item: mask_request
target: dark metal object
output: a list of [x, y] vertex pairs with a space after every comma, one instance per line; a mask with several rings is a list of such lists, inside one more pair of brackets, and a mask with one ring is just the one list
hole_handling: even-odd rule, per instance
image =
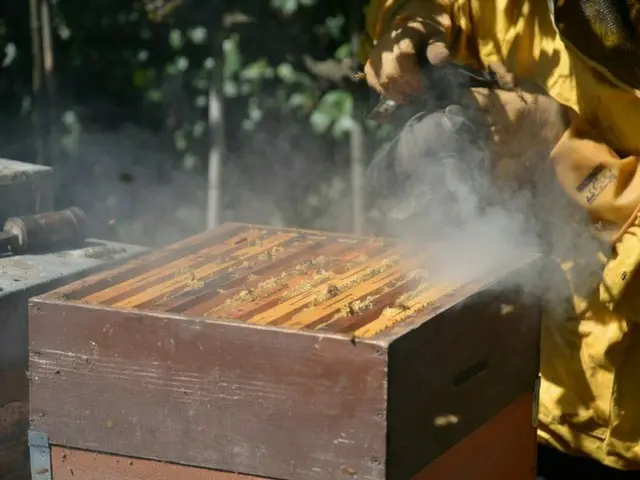
[[[419, 113], [407, 121], [395, 138], [381, 147], [376, 153], [367, 170], [365, 181], [369, 225], [371, 229], [377, 227], [380, 232], [401, 230], [412, 238], [424, 238], [430, 240], [447, 237], [443, 227], [454, 225], [464, 225], [475, 220], [479, 212], [477, 205], [490, 201], [493, 191], [490, 187], [490, 157], [486, 146], [488, 142], [488, 128], [479, 121], [472, 107], [464, 109], [459, 105], [451, 105], [431, 113]], [[437, 209], [437, 205], [447, 205], [446, 209]]]
[[[441, 231], [440, 224], [463, 224], [478, 215], [471, 208], [475, 202], [487, 202], [494, 193], [489, 187], [490, 161], [488, 146], [490, 137], [485, 115], [478, 107], [472, 88], [501, 88], [501, 81], [493, 71], [484, 71], [450, 62], [433, 67], [425, 58], [422, 69], [425, 79], [426, 91], [406, 104], [400, 105], [383, 97], [370, 118], [396, 126], [400, 132], [377, 151], [367, 170], [365, 181], [365, 199], [369, 231], [381, 234], [400, 229], [414, 237], [418, 236], [434, 240]], [[449, 205], [440, 214], [431, 207], [435, 205]]]
[[82, 247], [85, 240], [85, 234], [86, 214], [75, 206], [65, 210], [20, 217], [12, 217], [5, 222], [3, 230], [0, 234], [0, 250], [9, 251], [15, 254], [24, 254], [28, 252], [40, 252], [58, 249], [69, 249]]
[[52, 466], [50, 452], [50, 447], [48, 439], [46, 435], [31, 429], [28, 433], [28, 440], [30, 457], [31, 473], [31, 480], [52, 480]]
[[[517, 288], [518, 279], [538, 268], [538, 256], [525, 253], [504, 259], [506, 265], [478, 278], [448, 286], [417, 287], [412, 275], [422, 261], [415, 250], [393, 241], [248, 225], [228, 224], [113, 269], [62, 288], [31, 301], [29, 316], [31, 424], [59, 446], [287, 480], [409, 479], [520, 397], [531, 393], [538, 371], [539, 310], [536, 301]], [[459, 420], [443, 427], [435, 419], [452, 414]], [[400, 299], [417, 294], [409, 308]], [[386, 262], [393, 254], [402, 257], [398, 264]]]

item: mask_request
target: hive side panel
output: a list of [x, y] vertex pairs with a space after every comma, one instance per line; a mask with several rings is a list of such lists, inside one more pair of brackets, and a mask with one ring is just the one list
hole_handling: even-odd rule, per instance
[[386, 352], [376, 345], [363, 343], [353, 344], [349, 339], [174, 317], [34, 299], [31, 305], [30, 319], [31, 419], [34, 428], [49, 435], [52, 444], [284, 479], [383, 479], [385, 459]]
[[534, 414], [534, 396], [532, 391], [521, 396], [447, 451], [410, 480], [444, 480], [457, 479], [494, 480], [498, 479], [531, 480], [536, 479], [537, 431], [531, 420]]
[[98, 479], [121, 480], [270, 480], [263, 477], [257, 477], [205, 469], [149, 460], [129, 458], [80, 450], [57, 447], [53, 447], [51, 453], [53, 476], [57, 480]]
[[389, 480], [404, 480], [417, 473], [516, 399], [533, 390], [538, 373], [540, 312], [538, 302], [515, 287], [513, 280], [521, 272], [514, 272], [510, 278], [505, 279], [503, 288], [496, 284], [491, 290], [480, 291], [466, 299], [463, 303], [450, 308], [404, 334], [389, 346], [389, 406], [388, 417], [389, 433], [388, 460]]

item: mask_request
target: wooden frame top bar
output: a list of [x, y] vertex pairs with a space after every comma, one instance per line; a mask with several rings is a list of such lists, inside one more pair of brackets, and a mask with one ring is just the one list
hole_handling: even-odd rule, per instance
[[[230, 223], [155, 252], [120, 267], [72, 284], [44, 298], [118, 309], [150, 311], [188, 317], [247, 323], [255, 325], [331, 334], [343, 334], [361, 338], [374, 338], [389, 331], [392, 326], [410, 327], [421, 313], [433, 312], [460, 300], [466, 285], [431, 284], [428, 271], [422, 268], [425, 252], [418, 253], [398, 241], [310, 231]], [[482, 286], [476, 281], [470, 293]], [[492, 281], [490, 274], [479, 283]], [[521, 264], [532, 258], [523, 256]]]

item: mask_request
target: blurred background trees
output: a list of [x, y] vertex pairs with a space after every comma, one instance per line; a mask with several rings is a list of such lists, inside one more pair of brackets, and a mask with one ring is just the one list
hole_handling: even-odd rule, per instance
[[361, 27], [365, 2], [337, 0], [206, 1], [202, 0], [34, 0], [0, 3], [0, 156], [18, 160], [45, 163], [55, 167], [57, 207], [76, 204], [90, 213], [95, 236], [148, 245], [163, 244], [200, 231], [224, 220], [349, 231], [362, 229], [361, 176], [376, 143], [386, 133], [361, 119], [373, 100], [365, 85], [353, 81], [355, 38]]

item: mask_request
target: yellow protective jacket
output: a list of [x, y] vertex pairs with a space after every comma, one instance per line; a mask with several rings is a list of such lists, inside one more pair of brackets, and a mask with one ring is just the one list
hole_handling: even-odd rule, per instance
[[[576, 248], [557, 256], [558, 277], [547, 282], [552, 289], [568, 291], [566, 308], [548, 304], [545, 308], [542, 331], [539, 440], [569, 453], [588, 455], [614, 468], [640, 470], [640, 276], [637, 272], [640, 262], [640, 223], [637, 218], [640, 201], [640, 92], [617, 78], [561, 37], [553, 12], [553, 4], [542, 0], [373, 0], [367, 9], [367, 27], [361, 55], [364, 61], [377, 38], [408, 19], [418, 17], [438, 24], [445, 32], [452, 55], [458, 62], [483, 67], [500, 62], [518, 78], [532, 81], [545, 89], [549, 95], [570, 109], [571, 125], [552, 152], [551, 159], [559, 183], [575, 207], [589, 216], [605, 240], [600, 251]], [[590, 255], [598, 256], [602, 266], [594, 272]], [[584, 280], [596, 274], [596, 281], [592, 283]], [[567, 224], [561, 223], [560, 229], [569, 228]]]

